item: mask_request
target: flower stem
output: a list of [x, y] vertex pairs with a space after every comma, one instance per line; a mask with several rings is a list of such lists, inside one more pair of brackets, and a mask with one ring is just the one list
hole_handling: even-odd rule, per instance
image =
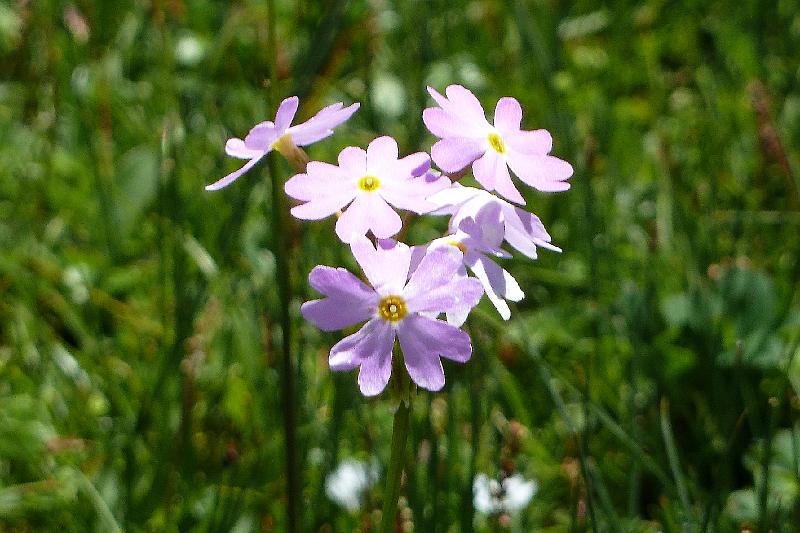
[[405, 452], [410, 423], [410, 402], [406, 399], [401, 399], [394, 417], [390, 459], [387, 476], [384, 497], [381, 524], [381, 532], [390, 533], [395, 530], [396, 514], [405, 457]]
[[[280, 307], [281, 345], [281, 401], [283, 409], [283, 420], [285, 455], [286, 460], [287, 532], [294, 533], [300, 530], [300, 475], [297, 458], [302, 453], [298, 451], [296, 431], [296, 420], [295, 363], [292, 348], [291, 289], [291, 270], [290, 251], [287, 234], [288, 225], [285, 219], [286, 206], [283, 194], [283, 181], [278, 175], [276, 157], [271, 154], [268, 158], [271, 198], [270, 211], [274, 250], [276, 261], [276, 277]], [[267, 0], [267, 45], [270, 73], [269, 96], [272, 103], [277, 104], [278, 87], [276, 32], [276, 11], [275, 0]]]
[[276, 263], [276, 273], [280, 306], [281, 346], [281, 401], [283, 409], [283, 419], [286, 461], [287, 505], [287, 531], [294, 532], [299, 530], [300, 477], [297, 464], [298, 446], [296, 432], [295, 362], [292, 347], [292, 323], [290, 310], [291, 302], [291, 269], [289, 246], [287, 242], [287, 226], [284, 216], [286, 209], [282, 195], [282, 183], [278, 177], [275, 158], [270, 156], [268, 160], [271, 182], [271, 213]]

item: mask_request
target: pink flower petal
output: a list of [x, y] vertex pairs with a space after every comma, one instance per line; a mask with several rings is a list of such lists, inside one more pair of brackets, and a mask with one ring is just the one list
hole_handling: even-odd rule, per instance
[[494, 117], [494, 125], [505, 138], [505, 134], [519, 131], [522, 117], [522, 109], [519, 103], [516, 99], [509, 97], [503, 97], [497, 102]]
[[256, 165], [266, 154], [266, 153], [249, 161], [241, 168], [227, 175], [216, 182], [206, 186], [204, 190], [211, 191], [218, 190], [227, 186]]
[[392, 209], [380, 195], [368, 193], [358, 196], [354, 202], [359, 201], [365, 202], [369, 227], [374, 235], [380, 239], [384, 239], [392, 237], [398, 233], [402, 228], [402, 220], [398, 214]]
[[308, 277], [309, 285], [322, 294], [328, 297], [349, 300], [357, 306], [374, 309], [377, 298], [375, 291], [354, 275], [344, 268], [336, 268], [325, 266], [316, 266], [310, 273]]
[[292, 198], [303, 201], [307, 201], [341, 192], [345, 190], [351, 191], [354, 198], [357, 188], [348, 175], [337, 166], [322, 162], [313, 161], [308, 163], [306, 174], [298, 174], [289, 179], [284, 186], [285, 192]]
[[458, 129], [458, 136], [482, 138], [492, 129], [487, 121], [482, 107], [477, 99], [470, 91], [459, 85], [451, 85], [446, 88], [447, 98], [428, 86], [428, 91], [453, 124], [449, 127]]
[[451, 103], [451, 109], [458, 111], [453, 114], [457, 116], [462, 115], [469, 117], [469, 122], [477, 124], [476, 126], [489, 128], [489, 124], [486, 120], [483, 108], [479, 101], [472, 92], [460, 85], [453, 85], [446, 87], [446, 94]]
[[508, 164], [515, 173], [525, 183], [543, 192], [555, 192], [570, 189], [570, 184], [564, 181], [573, 175], [573, 170], [571, 164], [552, 156], [532, 156], [510, 153], [508, 159]]
[[403, 320], [398, 327], [398, 335], [406, 367], [413, 381], [419, 386], [428, 390], [435, 391], [440, 390], [444, 385], [445, 379], [440, 356], [460, 362], [466, 362], [470, 358], [472, 349], [469, 337], [465, 332], [445, 322], [417, 315], [412, 315]]
[[362, 236], [351, 242], [351, 249], [354, 256], [367, 278], [377, 292], [383, 296], [400, 294], [407, 280], [412, 253], [408, 246], [401, 243], [395, 243], [392, 247], [380, 246], [376, 249], [370, 240]]
[[357, 195], [350, 206], [339, 218], [336, 225], [336, 233], [343, 242], [350, 243], [356, 238], [365, 235], [369, 229], [378, 239], [385, 239], [393, 236], [399, 232], [402, 227], [402, 221], [398, 214], [376, 193], [363, 193]]
[[522, 205], [527, 204], [512, 180], [506, 163], [502, 158], [498, 158], [497, 171], [497, 178], [495, 184], [495, 191], [500, 195], [509, 200]]
[[432, 87], [428, 86], [427, 90], [437, 104], [444, 109], [450, 104], [446, 97], [442, 95]]
[[388, 356], [391, 363], [392, 348], [395, 334], [388, 322], [375, 317], [355, 333], [341, 340], [332, 347], [328, 363], [333, 371], [351, 370], [368, 360], [374, 358], [379, 360]]
[[474, 246], [482, 251], [494, 251], [500, 248], [504, 235], [504, 222], [502, 214], [502, 210], [500, 202], [490, 202], [483, 205], [473, 217], [466, 217], [458, 224], [458, 229], [469, 235], [470, 238], [475, 240]]
[[386, 168], [396, 164], [399, 155], [397, 142], [391, 136], [383, 136], [375, 139], [369, 143], [367, 150], [367, 174], [380, 176]]
[[427, 199], [441, 208], [457, 208], [482, 192], [480, 189], [472, 187], [466, 187], [454, 182], [449, 188], [444, 189], [433, 196]]
[[482, 285], [487, 296], [505, 321], [511, 317], [511, 310], [505, 300], [519, 301], [523, 298], [524, 294], [515, 279], [506, 271], [489, 258], [480, 254], [476, 254], [470, 264], [470, 268]]
[[226, 141], [225, 150], [226, 154], [230, 156], [242, 159], [252, 159], [263, 154], [263, 150], [255, 150], [248, 148], [242, 139], [235, 138], [231, 138]]
[[409, 312], [445, 312], [456, 307], [461, 307], [463, 301], [470, 300], [473, 306], [477, 303], [481, 294], [479, 286], [476, 299], [473, 290], [465, 286], [468, 290], [467, 295], [457, 291], [451, 286], [457, 273], [462, 265], [462, 254], [458, 249], [452, 246], [442, 246], [429, 249], [412, 275], [402, 294], [406, 300]]
[[392, 166], [398, 175], [404, 179], [414, 176], [420, 177], [430, 169], [430, 158], [428, 154], [424, 152], [416, 152], [399, 159], [392, 161]]
[[441, 108], [428, 108], [423, 111], [423, 121], [428, 129], [436, 136], [441, 138], [454, 137], [463, 137], [470, 128], [462, 120], [448, 113]]
[[338, 157], [339, 166], [344, 172], [357, 179], [367, 174], [367, 154], [365, 150], [357, 147], [345, 147], [340, 153]]
[[262, 151], [268, 151], [271, 149], [271, 145], [277, 140], [278, 136], [273, 123], [269, 121], [265, 121], [258, 124], [251, 129], [244, 140], [245, 145], [248, 149]]
[[505, 159], [496, 152], [492, 150], [487, 150], [483, 157], [473, 163], [473, 172], [476, 179], [487, 191], [495, 190], [509, 200], [525, 205], [524, 199], [514, 185], [509, 174]]
[[538, 129], [540, 130], [511, 132], [504, 134], [503, 139], [508, 149], [517, 152], [524, 154], [537, 155], [546, 155], [552, 150], [552, 138], [549, 132], [543, 129]]
[[331, 298], [326, 298], [322, 299], [312, 300], [302, 304], [301, 309], [302, 316], [307, 320], [323, 331], [336, 331], [365, 321], [373, 314], [369, 312], [362, 312], [362, 308], [352, 307], [348, 301]]
[[445, 172], [456, 172], [461, 170], [485, 153], [486, 149], [484, 139], [460, 137], [451, 137], [440, 140], [433, 145], [431, 153], [434, 163]]
[[503, 209], [505, 221], [505, 240], [516, 249], [532, 259], [537, 259], [537, 246], [560, 252], [560, 248], [550, 244], [551, 238], [540, 220], [536, 215], [507, 204]]
[[291, 134], [293, 140], [297, 146], [304, 146], [322, 139], [332, 134], [335, 127], [348, 120], [359, 108], [359, 104], [355, 103], [345, 108], [342, 103], [335, 103], [324, 108], [313, 117], [304, 123], [290, 127], [286, 132]]
[[331, 194], [327, 196], [321, 196], [311, 200], [306, 203], [292, 207], [290, 211], [293, 216], [299, 219], [306, 220], [320, 220], [332, 215], [338, 211], [342, 210], [346, 205], [352, 201], [355, 194], [347, 191], [340, 191], [336, 194]]
[[[364, 358], [359, 371], [358, 381], [361, 392], [366, 396], [374, 396], [380, 394], [385, 388], [391, 376], [391, 367], [392, 349], [394, 344], [395, 332], [386, 322], [380, 321], [382, 330], [380, 333], [372, 333], [376, 340], [370, 344], [370, 349], [375, 344], [373, 355]], [[363, 348], [366, 353], [369, 348]]]
[[362, 322], [370, 318], [374, 313], [377, 302], [377, 296], [374, 290], [368, 287], [346, 269], [318, 266], [309, 274], [309, 284], [327, 297], [323, 299], [306, 302], [301, 306], [301, 313], [305, 319], [311, 322], [324, 331], [335, 331]]
[[274, 126], [278, 136], [282, 135], [289, 127], [296, 113], [299, 104], [299, 100], [297, 96], [293, 96], [283, 100], [280, 105], [276, 113], [275, 122], [275, 126]]
[[337, 235], [341, 241], [348, 244], [365, 235], [370, 228], [369, 223], [369, 206], [362, 201], [363, 195], [357, 195], [352, 204], [339, 217], [336, 223], [335, 230]]
[[437, 208], [437, 205], [426, 200], [427, 197], [447, 188], [451, 185], [450, 180], [443, 176], [431, 178], [427, 176], [421, 176], [401, 181], [389, 180], [379, 190], [380, 195], [390, 204], [396, 208], [408, 210], [420, 214], [426, 213]]

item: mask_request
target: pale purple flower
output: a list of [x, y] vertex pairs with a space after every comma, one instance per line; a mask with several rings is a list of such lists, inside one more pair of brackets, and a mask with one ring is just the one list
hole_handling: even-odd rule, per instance
[[276, 113], [275, 121], [261, 122], [252, 128], [244, 140], [237, 138], [228, 139], [225, 146], [226, 153], [230, 156], [249, 161], [242, 168], [229, 174], [216, 182], [204, 188], [212, 192], [228, 185], [253, 167], [282, 141], [288, 137], [295, 146], [306, 146], [329, 136], [333, 133], [333, 128], [348, 120], [359, 107], [358, 102], [344, 108], [342, 103], [335, 103], [324, 108], [306, 122], [291, 127], [292, 121], [298, 108], [299, 100], [295, 95], [282, 101]]
[[495, 191], [510, 201], [524, 205], [525, 201], [513, 183], [509, 173], [509, 168], [525, 183], [541, 191], [550, 192], [567, 190], [571, 185], [565, 180], [572, 176], [573, 170], [570, 164], [558, 158], [548, 155], [552, 148], [552, 138], [545, 129], [529, 131], [521, 130], [522, 109], [518, 101], [510, 97], [502, 97], [495, 107], [494, 124], [488, 123], [479, 100], [467, 89], [459, 85], [451, 85], [446, 88], [446, 97], [428, 86], [428, 91], [440, 107], [428, 108], [423, 111], [423, 120], [430, 131], [441, 139], [433, 145], [431, 154], [435, 164], [446, 172], [458, 172], [471, 163], [474, 177], [487, 191]]
[[[561, 253], [560, 248], [550, 243], [551, 237], [538, 217], [496, 196], [481, 189], [454, 184], [453, 186], [427, 198], [440, 208], [430, 214], [451, 215], [449, 226], [451, 232], [455, 232], [466, 218], [475, 219], [478, 213], [487, 205], [498, 205], [500, 209], [500, 217], [490, 223], [494, 225], [493, 233], [502, 235], [504, 240], [514, 248], [531, 259], [537, 259], [537, 246]], [[486, 226], [490, 222], [486, 219], [483, 232], [489, 231]]]
[[306, 173], [296, 175], [286, 182], [285, 190], [288, 195], [305, 203], [292, 208], [291, 213], [299, 219], [316, 220], [327, 217], [349, 206], [336, 221], [336, 233], [343, 242], [349, 243], [370, 231], [379, 239], [389, 238], [398, 233], [402, 226], [401, 218], [390, 206], [421, 214], [436, 208], [435, 204], [426, 201], [426, 197], [448, 187], [451, 182], [445, 177], [438, 177], [428, 173], [430, 161], [427, 153], [419, 152], [398, 159], [398, 146], [393, 138], [385, 136], [377, 138], [370, 143], [366, 151], [356, 147], [345, 148], [338, 156], [338, 166], [322, 162], [313, 161], [308, 164]]
[[[466, 275], [465, 267], [469, 269], [481, 283], [487, 296], [504, 320], [509, 320], [511, 312], [506, 300], [517, 302], [524, 298], [524, 293], [513, 276], [489, 257], [510, 258], [510, 254], [499, 247], [503, 240], [503, 226], [501, 206], [497, 203], [488, 203], [483, 205], [474, 217], [462, 218], [456, 232], [432, 241], [428, 246], [428, 250], [446, 246], [457, 247], [463, 253], [463, 265], [460, 274]], [[456, 309], [447, 314], [448, 322], [457, 325], [462, 325], [469, 310]]]
[[461, 265], [461, 257], [452, 247], [430, 250], [409, 278], [411, 251], [405, 244], [380, 241], [376, 250], [367, 238], [354, 239], [351, 248], [372, 288], [345, 269], [322, 266], [315, 267], [309, 275], [309, 284], [326, 297], [304, 303], [300, 309], [303, 316], [322, 330], [334, 331], [367, 321], [360, 330], [337, 343], [330, 351], [329, 365], [333, 371], [347, 371], [360, 367], [358, 382], [362, 393], [367, 396], [377, 395], [384, 390], [390, 378], [392, 353], [397, 336], [407, 371], [417, 386], [433, 391], [440, 390], [444, 385], [445, 379], [440, 356], [463, 363], [470, 359], [472, 347], [468, 334], [452, 325], [432, 317], [452, 309], [476, 305], [482, 294], [481, 284], [476, 279], [456, 277], [456, 273]]

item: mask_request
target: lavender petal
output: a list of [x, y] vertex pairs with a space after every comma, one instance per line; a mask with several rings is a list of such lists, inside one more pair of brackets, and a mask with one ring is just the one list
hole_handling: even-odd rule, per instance
[[519, 131], [522, 117], [522, 109], [519, 103], [516, 99], [509, 97], [503, 97], [497, 102], [494, 117], [494, 125], [502, 134]]
[[483, 139], [462, 137], [451, 137], [440, 140], [434, 144], [431, 151], [432, 159], [437, 166], [446, 172], [458, 172], [481, 156], [486, 150]]
[[216, 182], [206, 186], [204, 190], [211, 191], [215, 191], [225, 187], [255, 166], [266, 154], [266, 152], [258, 157], [252, 159], [239, 169], [227, 175]]
[[391, 247], [380, 246], [377, 250], [368, 238], [362, 236], [352, 241], [351, 246], [352, 252], [367, 278], [378, 293], [385, 296], [392, 294], [399, 295], [407, 279], [411, 257], [411, 250], [405, 245], [401, 243], [396, 243]]
[[275, 130], [280, 137], [289, 127], [297, 111], [299, 103], [299, 99], [296, 95], [283, 100], [280, 105], [276, 113], [275, 124]]

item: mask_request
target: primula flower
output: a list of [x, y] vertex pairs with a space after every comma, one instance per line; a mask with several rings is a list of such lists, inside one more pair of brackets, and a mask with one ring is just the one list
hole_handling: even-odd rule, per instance
[[398, 159], [398, 145], [392, 137], [384, 136], [371, 141], [366, 151], [356, 147], [345, 148], [338, 156], [338, 166], [326, 163], [313, 161], [309, 163], [305, 174], [299, 174], [286, 181], [285, 190], [288, 195], [305, 203], [292, 208], [291, 213], [299, 219], [316, 220], [330, 216], [350, 204], [337, 220], [336, 233], [343, 242], [349, 243], [371, 231], [379, 239], [389, 238], [398, 233], [402, 226], [401, 218], [389, 205], [420, 214], [435, 209], [436, 205], [426, 201], [426, 197], [448, 187], [451, 182], [445, 177], [436, 177], [427, 172], [430, 163], [429, 156], [421, 151]]
[[469, 334], [446, 322], [431, 317], [455, 308], [474, 307], [483, 293], [480, 283], [476, 279], [456, 277], [462, 258], [452, 247], [431, 250], [408, 278], [412, 252], [405, 244], [380, 241], [376, 250], [366, 237], [354, 240], [350, 247], [372, 288], [345, 269], [322, 266], [315, 267], [309, 275], [309, 284], [326, 297], [304, 303], [300, 311], [306, 319], [325, 331], [339, 330], [366, 320], [366, 324], [357, 332], [338, 342], [330, 351], [329, 364], [333, 371], [347, 371], [360, 367], [358, 382], [362, 393], [367, 396], [377, 395], [384, 390], [390, 378], [392, 354], [396, 336], [399, 341], [407, 371], [414, 382], [421, 387], [435, 392], [444, 386], [445, 379], [440, 356], [463, 363], [470, 359], [472, 349]]
[[548, 154], [552, 148], [552, 138], [545, 129], [529, 131], [520, 130], [522, 111], [519, 101], [510, 97], [501, 98], [496, 105], [493, 125], [487, 121], [481, 104], [470, 91], [459, 85], [451, 85], [446, 88], [446, 97], [428, 86], [428, 91], [440, 107], [424, 109], [423, 121], [433, 134], [442, 139], [432, 146], [432, 157], [437, 166], [446, 172], [458, 172], [471, 163], [474, 177], [487, 191], [495, 191], [511, 201], [524, 205], [525, 201], [511, 180], [509, 168], [525, 183], [541, 191], [550, 192], [567, 190], [571, 185], [565, 181], [574, 173], [571, 164]]
[[270, 121], [261, 122], [252, 128], [244, 140], [237, 138], [228, 139], [225, 146], [226, 153], [231, 156], [249, 161], [241, 168], [229, 174], [216, 182], [205, 187], [206, 190], [213, 191], [225, 187], [256, 165], [264, 156], [274, 149], [280, 149], [282, 143], [292, 146], [306, 146], [329, 136], [333, 133], [333, 128], [348, 120], [359, 107], [358, 102], [344, 108], [342, 103], [336, 103], [324, 108], [306, 122], [294, 126], [290, 126], [298, 108], [299, 100], [295, 95], [282, 101], [277, 111], [274, 123]]
[[[489, 257], [510, 258], [510, 254], [500, 248], [503, 238], [503, 228], [501, 207], [496, 203], [488, 203], [483, 206], [474, 217], [464, 218], [460, 223], [456, 232], [432, 241], [428, 247], [432, 249], [444, 246], [452, 246], [457, 248], [463, 253], [463, 265], [459, 273], [466, 276], [466, 266], [481, 283], [486, 294], [505, 321], [512, 315], [506, 300], [517, 302], [524, 298], [524, 293], [513, 276]], [[448, 322], [455, 325], [462, 325], [470, 309], [452, 311], [447, 314]]]
[[537, 259], [537, 247], [546, 248], [561, 253], [560, 248], [550, 243], [551, 237], [538, 217], [497, 197], [481, 189], [454, 184], [453, 186], [428, 198], [428, 200], [438, 205], [440, 208], [430, 214], [451, 215], [449, 226], [451, 232], [455, 232], [466, 218], [474, 218], [486, 205], [498, 205], [500, 209], [500, 218], [491, 220], [485, 219], [483, 232], [489, 231], [486, 225], [490, 223], [494, 226], [493, 233], [502, 235], [507, 243], [531, 259]]

